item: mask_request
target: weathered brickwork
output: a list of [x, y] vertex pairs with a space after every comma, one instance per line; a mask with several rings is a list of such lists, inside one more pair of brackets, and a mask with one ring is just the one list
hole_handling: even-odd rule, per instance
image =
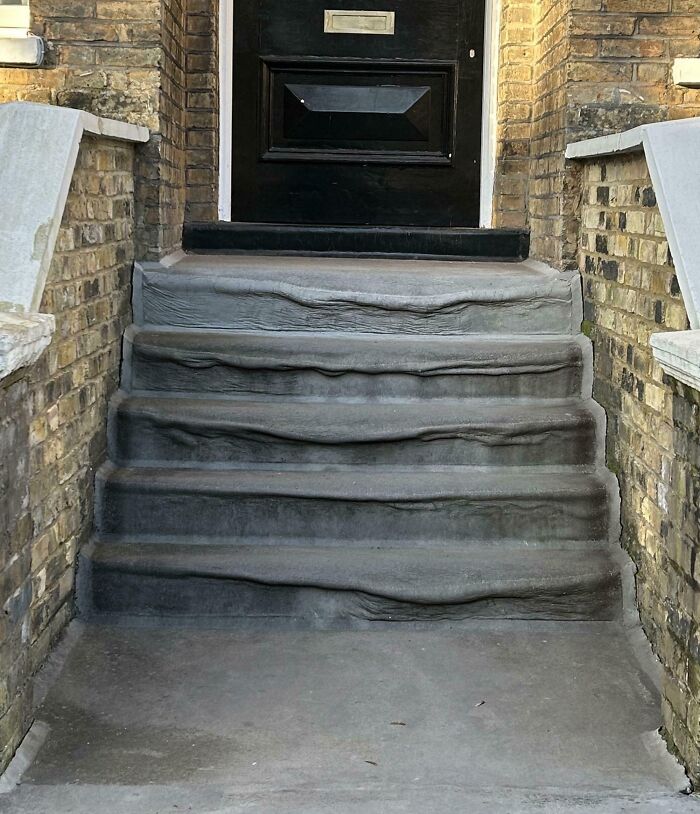
[[[500, 27], [494, 220], [498, 226], [531, 226], [533, 255], [564, 267], [575, 263], [575, 191], [578, 183], [561, 156], [566, 143], [586, 137], [621, 130], [641, 123], [700, 113], [700, 90], [677, 88], [673, 83], [670, 70], [675, 56], [700, 56], [700, 0], [503, 0]], [[74, 106], [149, 126], [154, 135], [150, 144], [140, 150], [137, 173], [137, 244], [140, 255], [152, 259], [179, 248], [182, 221], [216, 220], [218, 190], [218, 2], [206, 0], [33, 0], [34, 31], [47, 37], [49, 52], [46, 67], [39, 70], [0, 69], [0, 101], [17, 98]]]
[[157, 232], [158, 255], [180, 248], [185, 206], [185, 140], [186, 118], [185, 30], [186, 24], [185, 0], [163, 0], [161, 7], [162, 43], [160, 84], [159, 135], [157, 142], [159, 149], [158, 209], [151, 212], [147, 225], [151, 231]]
[[586, 162], [583, 171], [579, 264], [583, 278], [586, 328], [593, 341], [595, 353], [594, 397], [605, 407], [608, 417], [608, 464], [619, 478], [622, 502], [623, 543], [638, 567], [637, 581], [638, 601], [643, 625], [666, 670], [663, 689], [664, 720], [668, 739], [682, 757], [696, 783], [700, 779], [700, 561], [695, 564], [700, 546], [700, 394], [664, 375], [652, 355], [648, 339], [657, 331], [687, 329], [687, 318], [643, 153], [599, 162]]
[[671, 75], [673, 59], [677, 57], [696, 57], [700, 55], [700, 0], [575, 0], [571, 22], [572, 55], [569, 64], [571, 118], [570, 129], [577, 140], [593, 135], [623, 130], [647, 122], [700, 114], [700, 91], [675, 87]]
[[218, 219], [218, 208], [219, 124], [218, 41], [219, 37], [218, 20], [218, 4], [212, 0], [187, 0], [187, 132], [186, 136], [187, 158], [187, 187], [186, 218], [189, 222], [214, 221]]
[[494, 188], [494, 225], [502, 227], [524, 228], [527, 224], [528, 192], [532, 111], [534, 35], [535, 6], [532, 0], [503, 0], [501, 14], [499, 37], [500, 58], [498, 67], [496, 164]]
[[565, 177], [563, 151], [566, 145], [567, 98], [566, 75], [569, 45], [568, 26], [570, 15], [570, 0], [543, 0], [536, 4], [537, 14], [535, 33], [533, 105], [529, 205], [532, 254], [536, 257], [545, 258], [556, 265], [562, 265], [565, 203], [564, 196]]
[[494, 210], [495, 226], [530, 226], [532, 255], [563, 267], [575, 265], [577, 234], [577, 192], [579, 185], [574, 166], [565, 162], [562, 154], [568, 143], [629, 128], [646, 122], [700, 115], [700, 90], [674, 86], [671, 67], [676, 57], [700, 57], [700, 0], [503, 0], [500, 34], [500, 61], [498, 79], [498, 128]]
[[94, 471], [105, 458], [107, 401], [117, 386], [123, 330], [130, 320], [130, 283], [133, 260], [133, 146], [86, 137], [82, 145], [40, 311], [56, 314], [56, 333], [50, 346], [37, 363], [0, 384], [0, 608], [0, 771], [12, 755], [31, 721], [31, 679], [72, 614], [76, 555], [91, 533]]
[[0, 68], [0, 102], [19, 100], [34, 101], [86, 109], [94, 113], [147, 126], [153, 134], [151, 142], [138, 150], [137, 161], [136, 233], [139, 255], [145, 258], [157, 258], [179, 247], [184, 216], [185, 160], [184, 109], [185, 105], [184, 44], [185, 13], [182, 0], [31, 0], [34, 32], [46, 38], [48, 51], [45, 66], [39, 69]]
[[25, 731], [31, 712], [31, 699], [24, 688], [30, 670], [29, 647], [30, 631], [29, 618], [31, 598], [31, 547], [32, 531], [27, 484], [29, 477], [29, 431], [30, 417], [27, 380], [23, 377], [15, 377], [0, 383], [0, 520], [0, 651], [0, 771], [4, 768], [14, 752]]
[[700, 0], [542, 0], [536, 35], [535, 62], [536, 91], [533, 112], [533, 134], [529, 213], [533, 255], [562, 267], [574, 265], [576, 249], [576, 195], [579, 185], [574, 165], [563, 162], [562, 152], [567, 143], [623, 130], [649, 122], [694, 115], [700, 111], [700, 91], [675, 87], [672, 77], [672, 64], [675, 57], [700, 55]]

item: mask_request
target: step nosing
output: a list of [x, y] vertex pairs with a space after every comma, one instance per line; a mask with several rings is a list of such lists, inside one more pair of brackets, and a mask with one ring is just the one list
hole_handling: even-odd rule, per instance
[[318, 417], [321, 421], [330, 416], [350, 417], [363, 413], [388, 419], [404, 420], [414, 417], [446, 417], [455, 422], [480, 420], [485, 423], [495, 423], [504, 419], [549, 422], [554, 415], [560, 419], [587, 420], [592, 416], [593, 401], [574, 398], [570, 399], [497, 396], [486, 398], [477, 397], [429, 399], [402, 399], [398, 397], [383, 401], [364, 399], [357, 397], [343, 399], [285, 400], [283, 396], [272, 398], [264, 398], [253, 394], [247, 397], [186, 394], [179, 392], [160, 391], [154, 394], [145, 391], [141, 393], [125, 392], [117, 407], [120, 413], [149, 415], [154, 412], [173, 410], [182, 414], [187, 411], [196, 414], [204, 413], [214, 418], [212, 411], [220, 411], [223, 417], [249, 417], [257, 414], [288, 414], [293, 411], [303, 415]]
[[304, 306], [366, 306], [380, 310], [420, 313], [429, 313], [467, 304], [488, 304], [496, 306], [537, 299], [550, 303], [571, 303], [570, 287], [562, 281], [538, 280], [526, 283], [516, 271], [512, 283], [496, 288], [487, 286], [461, 287], [436, 293], [392, 293], [329, 285], [322, 280], [297, 283], [263, 277], [257, 278], [232, 275], [205, 268], [181, 270], [176, 268], [176, 272], [147, 272], [145, 284], [153, 286], [159, 278], [165, 277], [171, 290], [186, 291], [199, 288], [217, 294], [244, 295], [267, 295], [280, 297]]
[[466, 473], [458, 467], [426, 472], [426, 467], [416, 467], [410, 470], [350, 469], [309, 468], [285, 469], [203, 469], [181, 468], [117, 467], [102, 476], [108, 489], [141, 489], [145, 494], [168, 493], [203, 494], [213, 496], [230, 494], [337, 501], [404, 503], [470, 499], [492, 501], [522, 498], [548, 500], [553, 498], [584, 499], [606, 490], [605, 479], [594, 469], [572, 471], [563, 467], [558, 472], [551, 472], [542, 467], [483, 467]]

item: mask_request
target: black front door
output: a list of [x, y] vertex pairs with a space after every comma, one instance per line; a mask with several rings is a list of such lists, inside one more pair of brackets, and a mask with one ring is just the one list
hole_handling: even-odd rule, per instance
[[443, 226], [478, 226], [484, 21], [484, 0], [317, 0], [234, 0], [234, 72], [232, 214], [235, 221], [271, 223]]

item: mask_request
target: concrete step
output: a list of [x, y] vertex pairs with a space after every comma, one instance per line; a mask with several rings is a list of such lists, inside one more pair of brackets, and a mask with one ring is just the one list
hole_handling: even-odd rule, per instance
[[275, 546], [163, 545], [140, 542], [126, 545], [97, 544], [88, 556], [86, 565], [92, 569], [92, 589], [89, 601], [96, 612], [189, 616], [222, 616], [234, 618], [292, 618], [310, 625], [361, 627], [369, 622], [453, 621], [475, 617], [537, 619], [610, 620], [617, 616], [620, 587], [619, 575], [605, 551], [598, 549], [558, 550], [507, 548], [436, 549], [390, 548], [357, 549]]
[[260, 464], [334, 464], [389, 466], [450, 465], [540, 465], [593, 464], [597, 453], [595, 404], [579, 401], [559, 402], [533, 400], [476, 399], [396, 402], [296, 402], [202, 398], [124, 396], [112, 403], [110, 458], [116, 463], [172, 463], [179, 465], [245, 463]]
[[214, 538], [293, 541], [333, 540], [338, 544], [371, 545], [379, 541], [429, 541], [463, 544], [470, 540], [600, 540], [608, 538], [609, 502], [609, 481], [606, 473], [572, 468], [520, 467], [423, 467], [398, 470], [374, 467], [306, 467], [290, 468], [230, 469], [104, 468], [98, 476], [96, 524], [99, 532], [127, 540], [131, 536], [177, 536], [203, 541]]
[[581, 336], [510, 336], [468, 335], [456, 337], [260, 331], [139, 329], [133, 326], [126, 331], [123, 385], [128, 390], [242, 394], [321, 398], [362, 397], [369, 399], [408, 398], [444, 398], [536, 396], [542, 398], [564, 398], [581, 394], [584, 360], [590, 357], [590, 343]]
[[147, 263], [137, 267], [135, 306], [136, 321], [141, 324], [246, 330], [309, 331], [459, 335], [467, 333], [526, 334], [570, 334], [578, 331], [581, 315], [577, 312], [573, 277], [532, 263], [372, 260], [278, 257], [191, 255], [169, 268]]

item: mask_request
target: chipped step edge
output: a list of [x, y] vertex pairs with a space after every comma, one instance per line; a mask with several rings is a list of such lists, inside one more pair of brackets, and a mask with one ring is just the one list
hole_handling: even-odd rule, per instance
[[49, 725], [43, 721], [35, 720], [28, 731], [7, 768], [0, 778], [0, 796], [11, 793], [21, 782], [24, 774], [32, 764], [47, 738], [50, 731]]
[[25, 311], [19, 306], [0, 302], [0, 379], [5, 378], [17, 370], [36, 362], [50, 343], [55, 329], [55, 319], [53, 315]]

